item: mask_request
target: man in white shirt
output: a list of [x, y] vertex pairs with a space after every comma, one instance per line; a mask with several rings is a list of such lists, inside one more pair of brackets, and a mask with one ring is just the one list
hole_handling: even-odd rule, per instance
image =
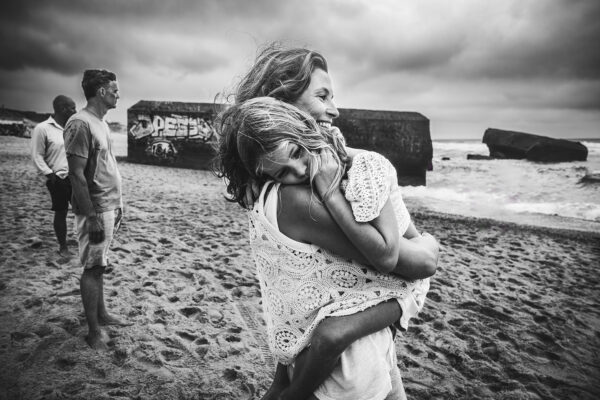
[[54, 114], [45, 121], [37, 125], [33, 131], [31, 141], [31, 152], [34, 165], [40, 174], [46, 176], [46, 184], [51, 196], [54, 217], [53, 226], [59, 245], [59, 254], [63, 256], [70, 256], [66, 240], [67, 226], [66, 219], [72, 190], [68, 175], [68, 165], [65, 151], [63, 135], [63, 128], [67, 121], [76, 111], [75, 102], [67, 96], [59, 95], [53, 101]]

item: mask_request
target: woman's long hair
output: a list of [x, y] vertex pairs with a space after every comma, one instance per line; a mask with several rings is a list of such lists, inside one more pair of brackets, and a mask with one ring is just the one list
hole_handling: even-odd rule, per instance
[[317, 69], [328, 71], [327, 61], [320, 53], [303, 48], [285, 48], [279, 43], [275, 42], [266, 45], [258, 54], [250, 71], [243, 77], [234, 94], [236, 105], [253, 98], [267, 96], [289, 103], [294, 103], [309, 85], [312, 73]]

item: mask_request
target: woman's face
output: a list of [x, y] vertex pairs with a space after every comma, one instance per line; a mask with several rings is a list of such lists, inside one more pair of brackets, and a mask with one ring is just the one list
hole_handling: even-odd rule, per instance
[[275, 150], [263, 156], [261, 160], [261, 165], [260, 172], [264, 175], [284, 184], [292, 185], [295, 184], [301, 184], [309, 182], [311, 157], [305, 149], [292, 142], [286, 141]]
[[310, 84], [300, 96], [293, 104], [300, 109], [308, 113], [323, 127], [330, 128], [333, 119], [340, 115], [333, 101], [333, 90], [330, 75], [322, 69], [315, 69], [311, 75]]

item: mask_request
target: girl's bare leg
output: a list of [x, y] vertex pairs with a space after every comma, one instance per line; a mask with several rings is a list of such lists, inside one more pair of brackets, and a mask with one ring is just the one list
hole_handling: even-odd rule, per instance
[[287, 372], [287, 367], [279, 362], [276, 368], [274, 379], [270, 387], [260, 400], [277, 400], [284, 389], [289, 386], [290, 383]]
[[292, 380], [289, 386], [281, 392], [279, 400], [305, 400], [309, 398], [317, 387], [329, 377], [344, 350], [358, 339], [386, 328], [398, 320], [401, 315], [401, 310], [397, 300], [390, 300], [353, 315], [341, 317], [331, 317], [322, 321], [315, 330], [310, 346], [297, 357]]

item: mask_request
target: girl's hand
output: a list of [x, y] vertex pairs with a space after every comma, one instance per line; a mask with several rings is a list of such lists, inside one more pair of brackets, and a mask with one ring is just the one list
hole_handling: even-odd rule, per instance
[[345, 138], [338, 127], [334, 126], [333, 125], [330, 129], [330, 131], [333, 136], [338, 138], [342, 143], [345, 147], [346, 143]]
[[337, 175], [338, 170], [342, 167], [329, 149], [323, 149], [319, 155], [318, 160], [318, 170], [315, 176], [314, 181], [317, 191], [323, 200], [325, 201], [325, 195], [333, 188], [334, 190], [339, 188], [341, 178], [341, 174]]

